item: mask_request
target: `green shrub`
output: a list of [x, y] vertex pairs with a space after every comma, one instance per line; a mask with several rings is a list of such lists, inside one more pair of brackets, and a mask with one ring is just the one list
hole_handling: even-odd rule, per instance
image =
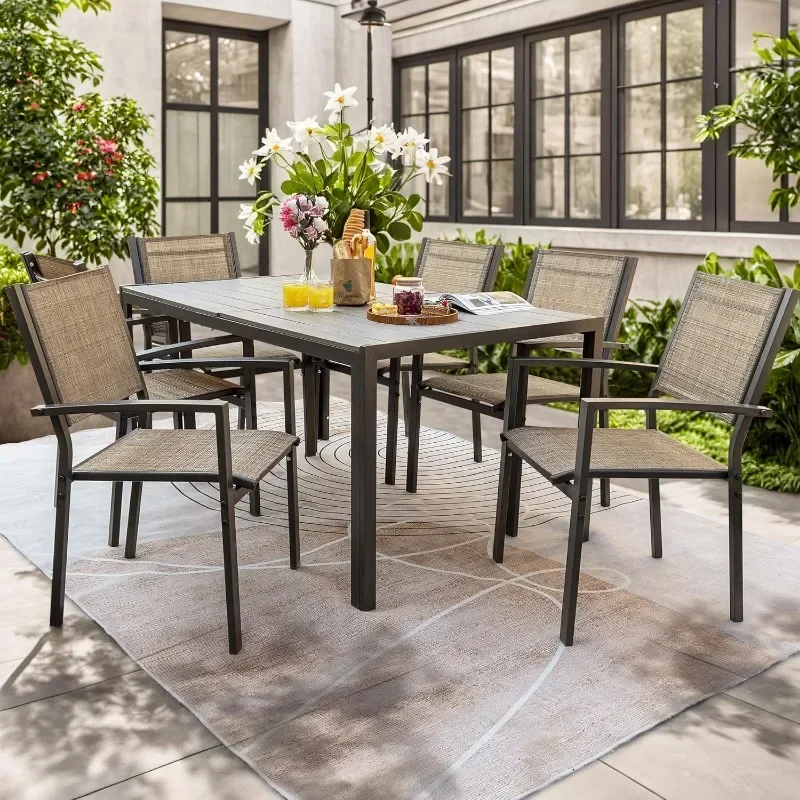
[[18, 328], [5, 291], [6, 287], [15, 284], [29, 282], [27, 273], [23, 266], [21, 256], [6, 246], [0, 243], [0, 371], [5, 370], [15, 358], [21, 364], [27, 364], [28, 357]]

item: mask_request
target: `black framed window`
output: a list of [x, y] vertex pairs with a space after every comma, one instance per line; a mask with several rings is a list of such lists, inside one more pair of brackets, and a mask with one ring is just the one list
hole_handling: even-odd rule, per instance
[[528, 128], [530, 132], [530, 207], [529, 220], [535, 224], [552, 223], [609, 225], [608, 203], [603, 200], [608, 181], [606, 172], [610, 117], [606, 110], [608, 62], [603, 56], [608, 46], [608, 27], [595, 24], [581, 29], [549, 32], [529, 37], [527, 44], [529, 84]]
[[[452, 156], [451, 133], [451, 88], [452, 57], [406, 67], [400, 70], [400, 129], [412, 127], [419, 132], [424, 131], [431, 142], [426, 147], [435, 147], [440, 155]], [[425, 201], [425, 214], [428, 219], [447, 219], [451, 217], [452, 192], [451, 179], [443, 175], [441, 187], [435, 181], [427, 185], [424, 176], [418, 176], [409, 188], [422, 196]]]
[[259, 247], [247, 244], [239, 216], [241, 204], [254, 201], [257, 189], [239, 178], [239, 166], [258, 148], [261, 132], [266, 126], [266, 39], [248, 32], [165, 21], [164, 33], [163, 204], [162, 230], [166, 236], [235, 231], [242, 270], [254, 274], [267, 272], [266, 236]]
[[[746, 88], [744, 78], [748, 70], [760, 63], [753, 50], [753, 33], [757, 32], [785, 37], [788, 31], [800, 29], [800, 0], [731, 0], [731, 64], [729, 82], [729, 96], [731, 100]], [[770, 193], [775, 186], [771, 169], [757, 159], [732, 159], [729, 165], [731, 230], [757, 229], [767, 231], [779, 229], [800, 232], [800, 207], [771, 211], [767, 201]], [[746, 138], [747, 129], [738, 129], [732, 134], [736, 141]], [[788, 187], [788, 178], [783, 178], [783, 185]]]

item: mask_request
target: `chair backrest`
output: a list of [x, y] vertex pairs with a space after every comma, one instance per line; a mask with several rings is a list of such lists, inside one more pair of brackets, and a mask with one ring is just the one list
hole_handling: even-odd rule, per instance
[[[787, 327], [797, 298], [796, 292], [736, 279], [695, 272], [668, 341], [653, 382], [652, 393], [701, 402], [740, 403], [757, 403], [760, 399], [766, 379]], [[716, 414], [719, 418], [730, 423], [736, 420], [732, 415]]]
[[87, 270], [84, 262], [65, 259], [43, 255], [37, 255], [24, 250], [21, 255], [31, 283], [35, 283], [43, 281], [56, 279]]
[[[9, 287], [9, 295], [46, 403], [90, 402], [123, 400], [146, 390], [109, 268], [100, 268], [55, 280]], [[68, 420], [74, 423], [81, 415]]]
[[492, 290], [503, 253], [503, 245], [487, 245], [437, 239], [423, 238], [415, 270], [416, 275], [422, 278], [426, 291], [445, 293], [469, 293]]
[[169, 283], [225, 279], [239, 277], [240, 271], [234, 233], [220, 233], [204, 235], [151, 238], [130, 237], [128, 241], [133, 265], [134, 277], [137, 284]]
[[526, 290], [526, 299], [533, 305], [538, 307], [593, 316], [603, 316], [606, 320], [604, 339], [613, 341], [617, 338], [638, 259], [634, 257], [619, 254], [574, 252], [565, 250], [537, 248], [534, 252]]

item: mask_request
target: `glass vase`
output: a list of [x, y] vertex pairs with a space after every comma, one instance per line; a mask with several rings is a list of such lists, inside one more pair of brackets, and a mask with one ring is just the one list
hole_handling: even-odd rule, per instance
[[313, 267], [313, 249], [305, 250], [305, 263], [303, 273], [299, 276], [295, 276], [285, 279], [283, 286], [283, 306], [285, 310], [294, 311], [305, 311], [309, 309], [309, 289], [317, 280]]

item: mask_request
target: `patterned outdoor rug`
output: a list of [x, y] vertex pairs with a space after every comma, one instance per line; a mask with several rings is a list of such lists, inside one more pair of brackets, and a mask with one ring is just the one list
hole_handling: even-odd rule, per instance
[[[713, 523], [667, 507], [664, 511], [664, 559], [649, 558], [648, 504], [637, 495], [613, 492], [612, 509], [594, 509], [591, 542], [586, 546], [575, 645], [564, 649], [557, 640], [569, 504], [562, 494], [525, 468], [520, 540], [506, 545], [506, 564], [496, 566], [488, 555], [497, 483], [498, 453], [486, 448], [482, 465], [471, 461], [471, 444], [445, 433], [423, 429], [419, 492], [414, 496], [379, 482], [378, 611], [363, 614], [349, 605], [349, 407], [339, 400], [332, 405], [331, 439], [300, 465], [302, 568], [289, 571], [283, 470], [264, 479], [262, 518], [248, 517], [245, 500], [238, 513], [244, 650], [236, 657], [227, 653], [216, 486], [145, 484], [139, 551], [135, 562], [105, 546], [109, 490], [107, 485], [77, 485], [73, 501], [68, 594], [149, 672], [282, 794], [301, 798], [521, 798], [704, 698], [722, 691], [800, 649], [800, 550], [748, 534], [745, 546], [745, 622], [737, 626], [728, 620], [727, 531]], [[48, 573], [53, 514], [51, 482], [35, 483], [54, 469], [53, 438], [0, 448], [1, 533]], [[110, 439], [109, 429], [76, 434], [76, 459], [99, 448]], [[260, 426], [282, 426], [280, 408], [268, 404], [260, 408]]]

